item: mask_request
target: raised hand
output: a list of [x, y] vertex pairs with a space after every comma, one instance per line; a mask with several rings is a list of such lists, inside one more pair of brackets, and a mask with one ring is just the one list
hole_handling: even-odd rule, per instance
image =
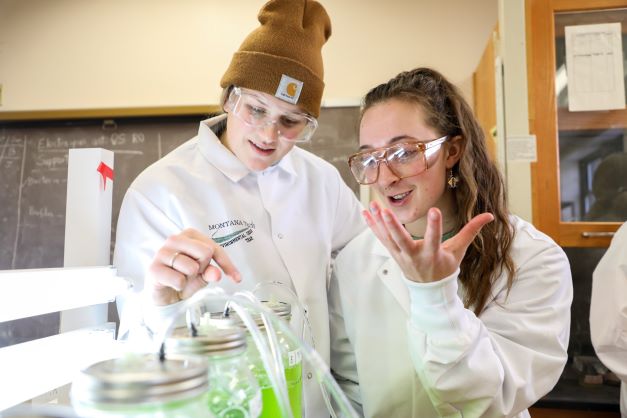
[[[168, 305], [188, 298], [209, 283], [221, 280], [222, 273], [220, 269], [233, 280], [237, 282], [242, 281], [239, 273], [222, 247], [206, 236], [194, 229], [188, 229], [178, 234], [170, 236], [156, 254], [149, 268], [145, 291], [150, 292], [153, 303], [157, 305]], [[212, 259], [217, 265], [211, 264]]]
[[407, 279], [417, 282], [434, 282], [449, 276], [455, 272], [460, 265], [466, 251], [483, 226], [495, 219], [491, 213], [482, 213], [471, 219], [454, 237], [442, 242], [442, 215], [438, 208], [430, 208], [427, 215], [427, 226], [424, 239], [414, 240], [391, 210], [387, 208], [382, 208], [378, 202], [372, 202], [370, 205], [371, 211], [363, 211], [363, 215], [368, 225], [399, 265]]

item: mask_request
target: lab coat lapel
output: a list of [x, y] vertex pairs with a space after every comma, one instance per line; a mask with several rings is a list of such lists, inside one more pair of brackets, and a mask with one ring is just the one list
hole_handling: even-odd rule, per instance
[[409, 314], [409, 297], [407, 288], [404, 282], [402, 271], [394, 259], [390, 255], [386, 248], [377, 240], [377, 243], [373, 250], [373, 254], [384, 257], [385, 260], [377, 270], [376, 274], [378, 278], [383, 284], [386, 289], [390, 292], [408, 316]]

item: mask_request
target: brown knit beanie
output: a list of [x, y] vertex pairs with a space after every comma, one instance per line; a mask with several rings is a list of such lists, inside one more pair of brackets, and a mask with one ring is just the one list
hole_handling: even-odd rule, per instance
[[247, 36], [233, 57], [229, 67], [221, 79], [220, 85], [224, 88], [233, 85], [263, 92], [277, 97], [287, 102], [298, 105], [308, 113], [315, 117], [319, 116], [320, 106], [324, 88], [323, 75], [322, 47], [331, 34], [330, 18], [321, 4], [312, 0], [271, 0], [263, 6], [258, 15], [258, 19], [261, 25]]

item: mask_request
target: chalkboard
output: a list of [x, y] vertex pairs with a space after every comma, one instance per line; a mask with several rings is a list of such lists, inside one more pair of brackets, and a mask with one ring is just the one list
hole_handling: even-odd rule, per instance
[[113, 208], [112, 231], [114, 232], [120, 205], [126, 189], [141, 170], [195, 134], [201, 117], [191, 120], [158, 120], [154, 121], [108, 120], [41, 123], [18, 126], [3, 126], [0, 131], [0, 195], [4, 203], [0, 209], [0, 269], [14, 269], [48, 267], [61, 267], [63, 263], [63, 253], [68, 149], [100, 147], [114, 151], [116, 176], [113, 191]]
[[[61, 267], [63, 262], [68, 149], [73, 148], [89, 148], [98, 147], [114, 151], [115, 182], [113, 191], [112, 236], [111, 251], [115, 243], [115, 228], [121, 203], [128, 186], [143, 169], [198, 133], [198, 122], [208, 115], [192, 115], [188, 116], [143, 118], [105, 118], [81, 120], [12, 122], [0, 122], [0, 270], [13, 269]], [[359, 111], [357, 107], [322, 108], [318, 129], [310, 142], [298, 145], [320, 156], [335, 165], [351, 188], [358, 194], [358, 186], [348, 171], [347, 156], [358, 148], [357, 130]], [[0, 324], [0, 347], [58, 333], [58, 313]], [[30, 321], [30, 326], [23, 322]]]
[[349, 156], [357, 151], [359, 147], [358, 133], [359, 121], [359, 107], [344, 107], [322, 108], [319, 120], [319, 126], [310, 142], [299, 144], [300, 147], [309, 151], [323, 158], [331, 163], [338, 169], [344, 180], [359, 198], [359, 186], [350, 172], [347, 160]]

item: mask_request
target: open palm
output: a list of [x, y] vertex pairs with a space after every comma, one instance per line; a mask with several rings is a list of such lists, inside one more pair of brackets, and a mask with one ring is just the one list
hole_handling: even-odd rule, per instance
[[390, 209], [384, 208], [377, 202], [371, 202], [371, 211], [364, 211], [363, 215], [368, 225], [399, 265], [407, 279], [417, 282], [434, 282], [450, 276], [458, 269], [468, 247], [485, 225], [495, 219], [491, 213], [483, 213], [474, 217], [454, 236], [442, 243], [442, 215], [438, 208], [431, 208], [428, 212], [427, 226], [424, 239], [414, 240]]

